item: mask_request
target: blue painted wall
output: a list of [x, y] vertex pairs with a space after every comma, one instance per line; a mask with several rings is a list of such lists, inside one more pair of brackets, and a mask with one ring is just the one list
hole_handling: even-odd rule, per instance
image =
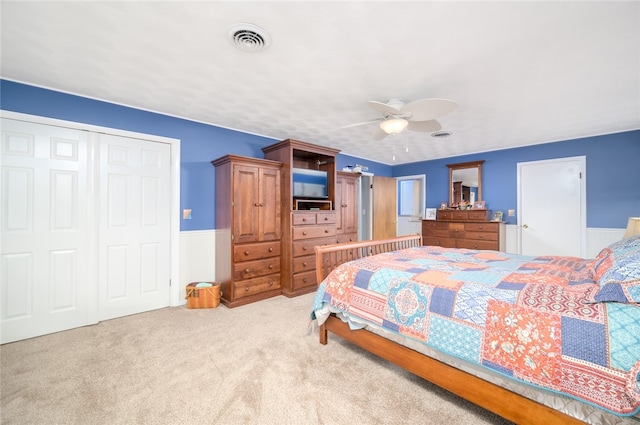
[[[625, 228], [629, 216], [640, 216], [640, 166], [637, 165], [640, 160], [640, 130], [538, 145], [401, 165], [393, 167], [393, 176], [426, 174], [427, 188], [426, 204], [428, 208], [438, 207], [442, 201], [448, 201], [448, 184], [449, 172], [447, 164], [480, 160], [485, 160], [483, 167], [483, 197], [489, 209], [506, 211], [517, 207], [517, 163], [522, 162], [577, 156], [586, 156], [587, 214], [587, 226], [597, 228]], [[516, 223], [516, 217], [504, 217], [510, 223]]]
[[[448, 172], [446, 164], [484, 159], [483, 194], [489, 208], [504, 211], [516, 207], [516, 163], [569, 156], [587, 155], [587, 223], [589, 227], [625, 227], [628, 216], [640, 216], [640, 168], [635, 165], [640, 157], [640, 130], [625, 133], [533, 146], [396, 166], [382, 164], [342, 154], [337, 157], [337, 170], [356, 163], [368, 166], [368, 171], [380, 176], [397, 176], [419, 174], [427, 174], [427, 207], [437, 207], [442, 200], [447, 200]], [[173, 138], [181, 139], [181, 209], [192, 208], [192, 219], [181, 221], [181, 231], [214, 229], [215, 216], [214, 183], [214, 169], [210, 161], [228, 153], [262, 158], [261, 148], [279, 140], [253, 135], [187, 120], [62, 93], [0, 79], [0, 109], [34, 115]]]

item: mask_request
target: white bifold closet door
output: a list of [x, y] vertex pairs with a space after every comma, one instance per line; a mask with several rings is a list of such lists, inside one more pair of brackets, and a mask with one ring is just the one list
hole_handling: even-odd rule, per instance
[[103, 320], [168, 306], [170, 294], [170, 145], [109, 135], [101, 135], [100, 145], [99, 228], [99, 266], [99, 319]]
[[1, 199], [0, 342], [5, 343], [95, 323], [102, 320], [168, 306], [170, 298], [169, 284], [170, 272], [170, 146], [166, 144], [2, 118]]

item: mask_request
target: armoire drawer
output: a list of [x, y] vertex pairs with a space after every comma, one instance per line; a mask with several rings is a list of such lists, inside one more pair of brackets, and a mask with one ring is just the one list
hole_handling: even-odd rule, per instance
[[328, 212], [311, 212], [306, 211], [302, 212], [296, 212], [292, 213], [292, 223], [294, 226], [307, 225], [314, 225], [335, 224], [337, 219], [336, 218], [336, 214], [334, 211]]
[[234, 261], [247, 261], [266, 258], [280, 255], [281, 245], [280, 241], [273, 242], [259, 243], [254, 244], [234, 245]]
[[236, 299], [253, 295], [273, 290], [276, 290], [280, 288], [280, 274], [275, 274], [247, 280], [243, 280], [234, 282], [234, 298]]
[[296, 240], [306, 239], [319, 238], [330, 236], [334, 236], [336, 233], [336, 226], [302, 226], [300, 227], [295, 227], [292, 229], [293, 233], [293, 239]]
[[243, 280], [280, 272], [280, 257], [274, 257], [272, 258], [243, 262], [234, 264], [234, 280]]
[[309, 256], [295, 257], [293, 260], [293, 273], [299, 273], [307, 271], [311, 271], [315, 270], [315, 262], [316, 260], [315, 255], [307, 255]]
[[315, 255], [314, 246], [320, 246], [327, 245], [336, 243], [336, 237], [326, 237], [328, 238], [323, 238], [308, 240], [299, 240], [292, 243], [293, 247], [292, 252], [294, 257], [310, 255], [312, 254]]
[[295, 290], [307, 287], [315, 287], [317, 284], [316, 270], [295, 274], [293, 275], [292, 284], [292, 288]]

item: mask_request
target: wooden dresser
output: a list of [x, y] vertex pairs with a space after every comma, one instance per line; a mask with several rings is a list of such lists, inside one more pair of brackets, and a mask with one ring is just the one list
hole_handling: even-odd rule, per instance
[[493, 222], [489, 220], [491, 214], [491, 210], [438, 210], [436, 220], [422, 220], [423, 245], [432, 245], [453, 248], [460, 248], [505, 251], [505, 224], [501, 222]]

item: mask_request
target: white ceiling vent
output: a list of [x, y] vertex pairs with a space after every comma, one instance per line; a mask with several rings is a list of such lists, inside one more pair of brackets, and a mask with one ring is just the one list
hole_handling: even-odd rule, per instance
[[252, 52], [259, 52], [265, 50], [271, 42], [271, 38], [265, 30], [255, 25], [247, 23], [239, 23], [229, 27], [228, 35], [230, 42], [237, 48], [243, 51]]

